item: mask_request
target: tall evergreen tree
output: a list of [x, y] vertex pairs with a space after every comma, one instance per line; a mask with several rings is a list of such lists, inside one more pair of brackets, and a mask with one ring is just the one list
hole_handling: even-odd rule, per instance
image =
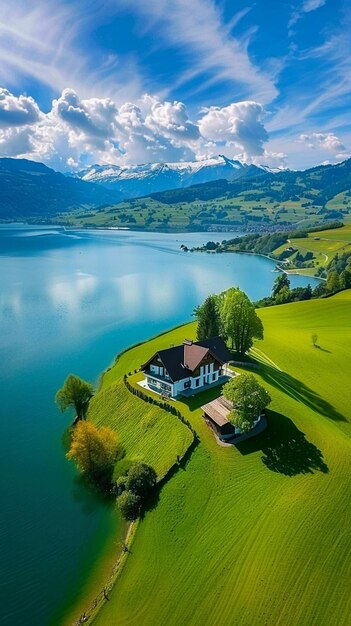
[[290, 282], [288, 278], [287, 274], [283, 273], [284, 274], [279, 274], [274, 281], [272, 291], [272, 297], [275, 298], [282, 289], [286, 288], [290, 289]]
[[197, 332], [197, 338], [199, 341], [220, 335], [220, 321], [217, 300], [217, 296], [211, 295], [205, 299], [204, 303], [195, 309], [195, 315], [198, 321]]

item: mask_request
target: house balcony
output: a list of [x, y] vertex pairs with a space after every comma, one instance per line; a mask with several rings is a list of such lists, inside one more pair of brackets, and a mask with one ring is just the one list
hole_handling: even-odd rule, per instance
[[163, 375], [156, 374], [149, 369], [143, 370], [146, 377], [154, 378], [154, 379], [159, 381], [163, 383], [166, 383], [171, 385], [173, 384], [172, 381], [168, 375], [167, 376]]

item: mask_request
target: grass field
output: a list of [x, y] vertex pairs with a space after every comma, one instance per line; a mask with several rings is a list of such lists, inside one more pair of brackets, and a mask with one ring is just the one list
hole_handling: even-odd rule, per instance
[[[350, 518], [351, 486], [351, 412], [348, 394], [350, 374], [351, 324], [351, 292], [344, 292], [328, 299], [302, 302], [259, 310], [265, 327], [265, 339], [256, 344], [263, 365], [257, 376], [269, 390], [273, 400], [268, 413], [269, 429], [257, 438], [234, 447], [220, 448], [202, 418], [200, 406], [213, 391], [177, 404], [199, 432], [200, 442], [185, 465], [178, 470], [163, 488], [141, 522], [130, 554], [116, 586], [93, 623], [99, 626], [117, 624], [125, 626], [224, 624], [284, 626], [348, 626], [351, 611]], [[127, 352], [104, 377], [103, 386], [107, 391], [124, 371], [134, 370], [156, 348], [165, 347], [195, 333], [195, 325], [189, 325]], [[311, 334], [317, 332], [319, 349], [312, 346]]]
[[[110, 207], [86, 210], [76, 210], [72, 212], [55, 215], [54, 223], [68, 225], [76, 227], [123, 227], [153, 231], [162, 230], [180, 231], [195, 230], [207, 230], [210, 225], [212, 230], [217, 227], [224, 228], [247, 225], [251, 227], [269, 225], [312, 223], [316, 223], [322, 219], [318, 215], [318, 207], [306, 206], [306, 198], [302, 196], [295, 201], [289, 200], [278, 202], [267, 196], [260, 194], [255, 199], [255, 191], [243, 192], [232, 198], [225, 196], [209, 200], [199, 200], [165, 203], [157, 199], [147, 197], [119, 203]], [[344, 219], [349, 219], [349, 212], [343, 205]]]
[[[312, 268], [299, 268], [299, 273], [314, 275], [316, 271], [321, 267], [327, 267], [328, 263], [334, 258], [336, 254], [342, 254], [346, 252], [351, 252], [351, 224], [347, 223], [341, 228], [309, 233], [306, 238], [291, 239], [285, 244], [273, 251], [273, 255], [277, 256], [291, 245], [304, 255], [308, 251], [312, 251], [314, 256]], [[293, 263], [296, 253], [290, 257]]]
[[188, 428], [184, 425], [171, 414], [132, 395], [126, 388], [123, 382], [123, 375], [134, 369], [138, 369], [143, 362], [147, 360], [147, 348], [144, 344], [122, 354], [113, 367], [104, 374], [99, 392], [94, 396], [90, 403], [88, 417], [99, 426], [104, 425], [116, 430], [125, 449], [127, 458], [149, 464], [156, 470], [159, 479], [163, 477], [176, 461], [178, 456], [182, 457], [192, 441], [192, 435]]

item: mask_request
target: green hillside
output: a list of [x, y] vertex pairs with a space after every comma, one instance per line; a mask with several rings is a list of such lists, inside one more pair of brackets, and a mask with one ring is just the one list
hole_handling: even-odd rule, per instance
[[37, 222], [42, 220], [47, 221], [59, 211], [61, 212], [86, 209], [118, 200], [120, 195], [95, 184], [66, 176], [40, 163], [24, 159], [0, 158], [0, 184], [1, 188], [0, 203], [0, 221], [12, 221], [31, 218]]
[[62, 223], [78, 226], [107, 226], [124, 227], [151, 230], [204, 230], [227, 229], [239, 227], [251, 230], [282, 228], [288, 225], [312, 225], [326, 219], [351, 219], [351, 159], [337, 165], [320, 166], [309, 170], [297, 172], [285, 171], [275, 174], [267, 173], [251, 178], [232, 181], [222, 180], [195, 185], [185, 188], [155, 193], [147, 197], [123, 202], [90, 212], [77, 212], [59, 217]]
[[[256, 374], [274, 398], [268, 414], [269, 429], [257, 438], [233, 447], [219, 447], [202, 418], [200, 406], [214, 390], [177, 404], [199, 433], [200, 441], [187, 464], [179, 469], [162, 489], [157, 504], [141, 521], [130, 553], [115, 588], [94, 621], [98, 626], [114, 624], [133, 626], [221, 624], [312, 626], [348, 625], [351, 611], [349, 552], [350, 544], [349, 526], [351, 494], [350, 466], [351, 450], [351, 414], [348, 392], [350, 375], [351, 323], [351, 294], [350, 290], [328, 299], [310, 301], [258, 310], [265, 327], [265, 339], [255, 344], [254, 354], [263, 367]], [[123, 371], [134, 369], [155, 348], [179, 342], [181, 336], [194, 336], [195, 324], [169, 333], [126, 353], [104, 378], [104, 388], [108, 389]], [[312, 346], [311, 336], [318, 333], [318, 349]]]

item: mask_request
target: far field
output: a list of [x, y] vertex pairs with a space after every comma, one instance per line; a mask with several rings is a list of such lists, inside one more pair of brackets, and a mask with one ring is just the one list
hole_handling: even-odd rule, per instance
[[341, 228], [310, 233], [306, 238], [289, 239], [286, 244], [273, 251], [273, 255], [278, 256], [291, 245], [298, 250], [290, 258], [293, 263], [296, 258], [297, 252], [299, 252], [304, 255], [307, 252], [313, 252], [313, 258], [311, 264], [312, 268], [299, 268], [299, 273], [314, 275], [320, 267], [327, 267], [328, 263], [334, 258], [336, 254], [340, 255], [351, 252], [351, 224], [347, 224]]
[[[348, 626], [351, 612], [350, 582], [351, 578], [349, 521], [351, 496], [351, 413], [348, 391], [351, 372], [351, 291], [327, 299], [302, 302], [259, 310], [265, 329], [265, 340], [256, 343], [253, 354], [263, 365], [256, 375], [270, 391], [273, 401], [268, 412], [269, 429], [257, 438], [234, 447], [219, 447], [203, 420], [200, 405], [219, 392], [214, 390], [177, 404], [198, 432], [201, 440], [185, 466], [181, 466], [164, 487], [140, 523], [131, 552], [113, 591], [93, 622], [99, 626], [118, 624], [123, 626], [225, 624], [248, 626]], [[129, 427], [138, 429], [138, 422], [143, 421], [148, 405], [133, 408], [134, 396], [118, 401], [120, 375], [136, 368], [154, 351], [195, 335], [195, 324], [190, 324], [126, 352], [103, 379], [103, 390], [91, 408], [91, 417], [101, 422], [103, 414], [118, 431], [126, 407], [129, 412]], [[171, 461], [172, 452], [167, 435], [163, 440], [165, 455]], [[148, 458], [149, 443], [141, 438], [139, 451]], [[172, 434], [177, 444], [184, 445], [183, 434]], [[318, 349], [312, 346], [311, 336], [318, 333]], [[116, 417], [111, 402], [119, 409]], [[104, 407], [104, 393], [108, 401]]]
[[[149, 197], [119, 203], [111, 207], [66, 213], [57, 216], [53, 221], [56, 225], [60, 223], [74, 227], [115, 227], [147, 230], [176, 231], [219, 229], [232, 230], [236, 227], [260, 228], [283, 225], [287, 223], [301, 225], [307, 225], [315, 223], [324, 219], [318, 216], [319, 207], [309, 206], [302, 206], [307, 203], [305, 198], [276, 202], [272, 202], [269, 196], [261, 196], [255, 201], [253, 191], [249, 194], [242, 193], [233, 198], [221, 197], [212, 200], [201, 200], [176, 202], [171, 204]], [[351, 217], [346, 210], [343, 219]]]
[[[341, 223], [341, 227], [309, 232], [301, 228], [299, 237], [291, 236], [288, 232], [269, 235], [249, 235], [243, 238], [233, 239], [227, 236], [218, 242], [209, 241], [206, 245], [201, 247], [200, 250], [210, 252], [246, 252], [260, 254], [267, 254], [281, 265], [287, 273], [298, 273], [313, 276], [315, 275], [325, 277], [330, 263], [336, 255], [351, 254], [351, 223]], [[299, 231], [294, 231], [295, 235]]]

